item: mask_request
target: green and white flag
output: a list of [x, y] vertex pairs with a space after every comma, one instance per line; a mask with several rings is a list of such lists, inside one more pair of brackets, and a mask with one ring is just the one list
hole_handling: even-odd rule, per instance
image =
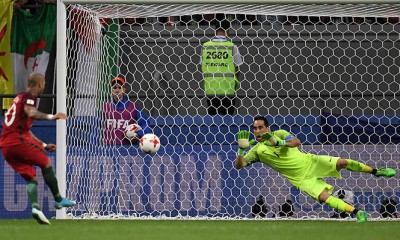
[[70, 10], [71, 19], [70, 24], [70, 34], [66, 38], [74, 38], [69, 40], [74, 42], [69, 51], [75, 52], [71, 59], [71, 68], [76, 71], [73, 78], [75, 95], [88, 96], [87, 98], [75, 98], [74, 105], [73, 115], [78, 116], [96, 116], [101, 112], [104, 101], [110, 101], [111, 91], [111, 79], [118, 75], [119, 37], [119, 26], [118, 19], [111, 19], [99, 18], [96, 12], [93, 12], [79, 6], [73, 6]]
[[14, 92], [17, 93], [25, 91], [29, 74], [35, 71], [45, 75], [47, 68], [51, 49], [56, 30], [56, 4], [44, 4], [41, 8], [37, 9], [35, 13], [33, 14], [21, 9], [16, 10], [13, 19], [12, 37], [11, 47], [13, 66]]

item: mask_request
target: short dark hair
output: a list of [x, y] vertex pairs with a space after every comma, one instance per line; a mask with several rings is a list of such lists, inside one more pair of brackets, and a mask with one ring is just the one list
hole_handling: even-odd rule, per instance
[[227, 34], [227, 29], [225, 29], [221, 27], [217, 28], [215, 32], [216, 32], [216, 34], [220, 33]]
[[33, 72], [29, 75], [28, 80], [28, 87], [33, 87], [37, 86], [42, 79], [45, 80], [45, 77], [41, 74], [37, 72]]
[[258, 120], [260, 120], [264, 121], [265, 126], [268, 127], [269, 127], [269, 124], [267, 119], [263, 116], [255, 116], [254, 118], [254, 122]]

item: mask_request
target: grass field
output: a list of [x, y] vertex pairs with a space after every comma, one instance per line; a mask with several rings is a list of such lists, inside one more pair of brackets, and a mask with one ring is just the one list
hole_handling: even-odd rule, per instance
[[77, 240], [108, 239], [115, 240], [130, 239], [185, 240], [238, 239], [242, 240], [253, 239], [304, 240], [321, 239], [344, 240], [348, 239], [355, 240], [400, 240], [400, 221], [372, 221], [364, 223], [332, 221], [256, 221], [252, 220], [246, 221], [208, 221], [204, 220], [200, 221], [149, 220], [51, 220], [52, 225], [39, 225], [33, 220], [25, 220], [0, 220], [0, 240], [7, 240], [48, 240], [61, 240], [66, 239]]

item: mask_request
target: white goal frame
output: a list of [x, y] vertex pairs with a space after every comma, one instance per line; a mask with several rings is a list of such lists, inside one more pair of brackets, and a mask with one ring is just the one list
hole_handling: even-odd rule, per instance
[[[57, 112], [67, 112], [67, 44], [66, 40], [67, 36], [66, 11], [66, 4], [101, 4], [125, 4], [129, 3], [142, 4], [215, 4], [216, 0], [170, 0], [168, 1], [156, 0], [88, 0], [57, 0], [57, 57], [56, 66], [57, 78], [56, 76], [57, 86]], [[220, 0], [217, 4], [399, 4], [400, 0], [327, 0], [323, 1], [311, 0], [253, 0], [248, 1], [244, 0]], [[67, 154], [66, 149], [66, 136], [67, 132], [65, 120], [58, 120], [56, 125], [57, 129], [57, 134], [56, 138], [57, 142], [56, 171], [61, 195], [66, 196], [66, 158]], [[65, 209], [57, 210], [56, 217], [58, 219], [63, 219], [67, 218]]]

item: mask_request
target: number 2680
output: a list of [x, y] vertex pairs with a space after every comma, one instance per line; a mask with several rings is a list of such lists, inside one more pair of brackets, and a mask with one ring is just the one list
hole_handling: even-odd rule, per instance
[[229, 53], [227, 52], [209, 52], [205, 53], [207, 54], [206, 58], [209, 59], [227, 59], [229, 55]]

